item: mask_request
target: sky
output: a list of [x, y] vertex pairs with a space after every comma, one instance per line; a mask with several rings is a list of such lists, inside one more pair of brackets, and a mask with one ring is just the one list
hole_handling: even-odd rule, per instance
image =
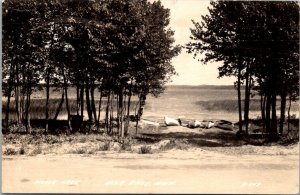
[[[179, 76], [173, 76], [170, 85], [232, 85], [235, 79], [227, 77], [218, 79], [218, 67], [222, 65], [222, 62], [217, 62], [208, 63], [204, 65], [196, 59], [193, 58], [193, 54], [187, 54], [186, 49], [182, 49], [181, 54], [173, 59], [172, 62], [178, 75]], [[179, 44], [184, 45], [190, 41], [190, 30], [193, 26], [191, 19], [200, 22], [201, 20], [201, 15], [206, 15], [208, 12], [209, 0], [161, 0], [164, 7], [170, 9], [171, 14], [170, 17], [170, 25], [171, 29], [175, 31], [175, 44]], [[201, 58], [201, 56], [197, 56], [197, 58]]]

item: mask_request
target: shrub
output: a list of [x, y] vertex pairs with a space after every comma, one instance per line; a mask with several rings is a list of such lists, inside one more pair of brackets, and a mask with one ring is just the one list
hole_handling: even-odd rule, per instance
[[125, 142], [121, 144], [121, 150], [130, 151], [131, 151], [131, 144], [127, 142]]
[[88, 139], [84, 136], [79, 137], [79, 140], [77, 140], [81, 143], [85, 143], [87, 140]]
[[70, 153], [75, 154], [88, 154], [89, 153], [86, 147], [82, 147], [78, 148], [70, 150]]
[[140, 153], [143, 154], [151, 154], [152, 153], [152, 149], [151, 146], [142, 146], [140, 149]]
[[20, 156], [21, 155], [24, 155], [25, 154], [25, 150], [24, 146], [22, 146], [19, 151]]
[[35, 148], [34, 149], [30, 154], [31, 155], [37, 155], [42, 153], [42, 150], [40, 146], [38, 146]]
[[111, 142], [109, 141], [105, 141], [103, 145], [100, 145], [99, 150], [102, 151], [106, 151], [110, 150], [111, 144]]
[[17, 153], [17, 151], [13, 148], [6, 148], [4, 152], [2, 153], [5, 155], [16, 155]]

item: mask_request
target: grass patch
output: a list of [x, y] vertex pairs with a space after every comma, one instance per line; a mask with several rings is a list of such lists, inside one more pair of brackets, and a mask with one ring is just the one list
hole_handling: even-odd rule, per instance
[[140, 150], [140, 154], [151, 154], [152, 153], [152, 149], [151, 146], [149, 146], [143, 145], [145, 146], [141, 146]]
[[103, 145], [100, 145], [99, 150], [102, 151], [109, 151], [111, 147], [111, 142], [109, 141], [105, 141]]
[[81, 147], [80, 147], [73, 149], [70, 150], [69, 153], [74, 154], [94, 154], [95, 152], [95, 150], [89, 150], [87, 146], [83, 146]]
[[32, 156], [37, 155], [42, 153], [42, 148], [38, 145], [31, 151], [30, 155]]
[[5, 155], [17, 155], [18, 154], [17, 150], [16, 150], [13, 148], [6, 148], [3, 153]]
[[173, 139], [171, 140], [165, 144], [163, 144], [158, 148], [162, 151], [165, 151], [173, 149], [186, 150], [189, 148], [188, 142], [185, 140], [177, 140]]
[[[41, 94], [41, 98], [37, 99], [31, 99], [30, 106], [30, 111], [31, 119], [45, 119], [46, 102], [45, 95]], [[50, 119], [54, 117], [57, 109], [59, 106], [60, 102], [60, 98], [51, 98], [53, 99], [49, 99], [49, 117]], [[74, 97], [69, 97], [69, 104], [70, 112], [72, 113], [76, 113], [77, 109], [77, 105], [76, 96]], [[10, 108], [10, 118], [11, 120], [15, 120], [17, 119], [16, 110], [15, 104], [11, 103]], [[60, 113], [60, 115], [67, 115], [67, 111], [66, 106], [67, 105], [63, 104]], [[2, 100], [2, 115], [5, 116], [6, 104], [6, 100]], [[98, 108], [99, 102], [98, 98], [96, 96], [95, 98], [95, 102], [96, 108]], [[103, 98], [102, 102], [102, 105], [106, 105], [107, 100]], [[116, 112], [117, 108], [117, 106], [115, 103], [114, 105], [114, 109]], [[136, 101], [132, 101], [132, 105], [136, 104]], [[132, 106], [131, 111], [134, 111], [134, 107]]]

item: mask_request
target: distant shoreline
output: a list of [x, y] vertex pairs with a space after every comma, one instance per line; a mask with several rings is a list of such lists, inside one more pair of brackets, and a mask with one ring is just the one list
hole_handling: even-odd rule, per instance
[[[169, 84], [171, 85], [166, 85], [167, 88], [194, 88], [209, 89], [235, 89], [234, 85], [205, 85], [207, 84], [199, 85], [173, 85]], [[244, 88], [242, 85], [242, 89]]]

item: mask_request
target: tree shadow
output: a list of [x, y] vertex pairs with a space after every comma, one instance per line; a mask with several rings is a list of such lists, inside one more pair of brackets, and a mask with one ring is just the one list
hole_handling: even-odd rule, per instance
[[197, 133], [189, 132], [181, 132], [159, 133], [144, 133], [137, 136], [136, 137], [137, 140], [141, 142], [150, 143], [156, 143], [162, 140], [166, 140], [167, 139], [171, 140], [184, 141], [190, 144], [194, 145], [198, 147], [213, 147], [240, 146], [242, 145], [242, 141], [236, 137], [236, 136], [235, 132], [231, 131], [221, 131], [217, 130], [219, 131], [213, 131]]

